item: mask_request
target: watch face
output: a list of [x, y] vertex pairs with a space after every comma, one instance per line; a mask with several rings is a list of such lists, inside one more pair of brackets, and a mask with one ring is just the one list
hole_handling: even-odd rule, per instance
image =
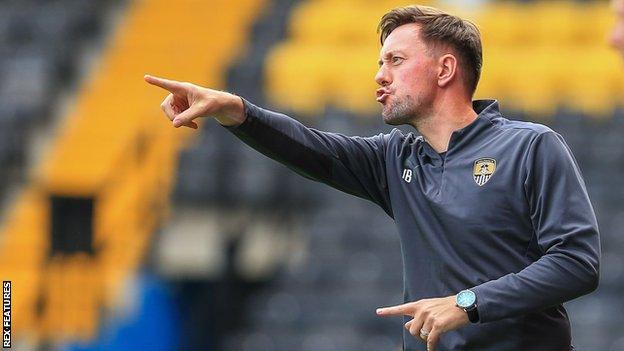
[[476, 299], [476, 297], [475, 293], [469, 290], [464, 290], [457, 294], [456, 301], [457, 305], [462, 308], [467, 308], [471, 306], [475, 303]]

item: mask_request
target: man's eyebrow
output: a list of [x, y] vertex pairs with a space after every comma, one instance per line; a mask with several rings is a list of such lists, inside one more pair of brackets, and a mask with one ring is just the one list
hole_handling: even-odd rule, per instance
[[403, 53], [399, 50], [392, 50], [387, 52], [386, 52], [378, 62], [379, 66], [382, 66], [384, 57], [386, 59], [387, 59], [397, 54], [401, 54]]

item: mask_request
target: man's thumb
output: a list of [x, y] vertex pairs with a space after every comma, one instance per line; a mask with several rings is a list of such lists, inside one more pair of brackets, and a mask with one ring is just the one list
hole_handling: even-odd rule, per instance
[[198, 105], [192, 105], [173, 119], [173, 124], [175, 128], [185, 125], [192, 127], [197, 125], [193, 120], [198, 117], [199, 117], [202, 112]]

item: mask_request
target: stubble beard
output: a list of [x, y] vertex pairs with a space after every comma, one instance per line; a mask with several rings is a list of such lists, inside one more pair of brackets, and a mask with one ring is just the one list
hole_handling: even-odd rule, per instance
[[410, 95], [406, 95], [405, 98], [396, 101], [385, 106], [382, 111], [382, 116], [385, 123], [389, 125], [405, 125], [403, 124], [417, 125], [419, 120], [423, 119], [426, 114], [426, 107]]

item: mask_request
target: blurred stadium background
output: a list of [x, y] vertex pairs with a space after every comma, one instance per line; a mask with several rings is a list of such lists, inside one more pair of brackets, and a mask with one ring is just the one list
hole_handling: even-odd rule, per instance
[[[375, 27], [383, 12], [409, 1], [347, 0], [0, 0], [0, 278], [13, 281], [13, 348], [17, 350], [359, 350], [398, 350], [402, 325], [398, 319], [379, 319], [374, 313], [375, 307], [402, 302], [401, 251], [392, 221], [374, 205], [301, 178], [246, 146], [213, 121], [203, 120], [199, 132], [172, 128], [158, 108], [165, 92], [146, 86], [141, 77], [149, 73], [235, 92], [258, 104], [289, 113], [313, 127], [355, 135], [370, 135], [391, 129], [382, 123], [374, 96], [374, 76], [379, 47]], [[546, 123], [563, 135], [574, 150], [586, 179], [601, 227], [603, 256], [600, 289], [591, 295], [567, 304], [578, 350], [624, 351], [624, 235], [624, 176], [624, 64], [605, 42], [614, 17], [607, 1], [540, 1], [444, 1], [427, 3], [475, 20], [483, 33], [485, 66], [477, 97], [498, 97], [507, 117]]]

